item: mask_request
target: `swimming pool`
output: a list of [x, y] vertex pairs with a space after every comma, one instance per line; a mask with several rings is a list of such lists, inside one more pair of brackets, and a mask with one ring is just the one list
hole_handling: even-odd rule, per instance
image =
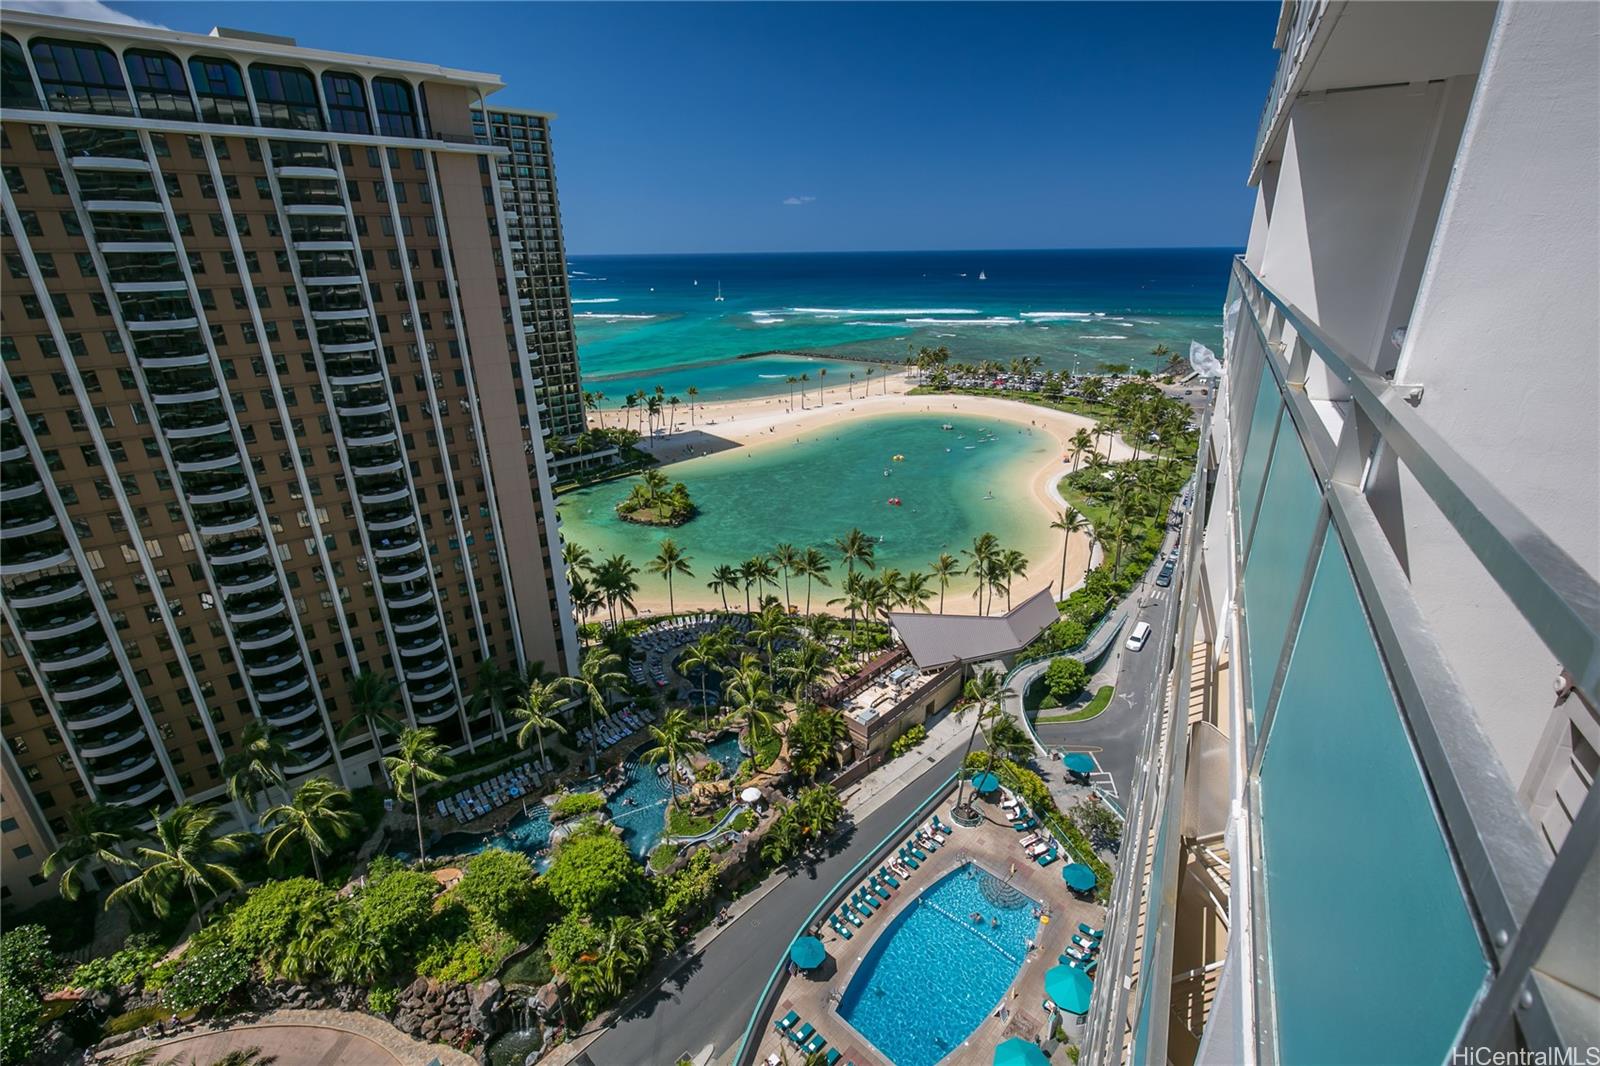
[[932, 1066], [957, 1050], [977, 1026], [996, 1008], [1019, 972], [1030, 940], [1037, 936], [1036, 901], [974, 863], [966, 863], [924, 890], [884, 931], [861, 962], [839, 1001], [838, 1013], [896, 1066]]
[[[549, 864], [549, 856], [537, 854], [549, 846], [552, 827], [546, 806], [540, 805], [529, 807], [527, 815], [518, 815], [504, 831], [488, 834], [457, 832], [448, 833], [429, 845], [429, 853], [433, 856], [474, 855], [491, 848], [523, 852], [541, 873]], [[415, 858], [415, 853], [407, 849], [407, 844], [402, 843], [397, 847], [389, 849], [388, 854], [403, 861], [410, 861]]]
[[[613, 822], [621, 829], [623, 841], [637, 858], [645, 860], [660, 840], [663, 833], [669, 791], [665, 778], [657, 773], [657, 765], [640, 762], [640, 755], [654, 745], [648, 741], [629, 754], [624, 763], [629, 782], [607, 802], [607, 808]], [[718, 762], [724, 779], [731, 776], [745, 757], [740, 753], [737, 733], [715, 741], [707, 746], [706, 756]], [[679, 795], [684, 794], [684, 785], [680, 780]]]

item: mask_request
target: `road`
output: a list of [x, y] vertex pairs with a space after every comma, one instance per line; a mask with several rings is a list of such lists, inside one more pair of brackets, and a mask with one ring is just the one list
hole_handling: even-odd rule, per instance
[[623, 1015], [614, 1026], [586, 1050], [595, 1066], [654, 1066], [675, 1063], [682, 1054], [695, 1055], [712, 1045], [717, 1060], [724, 1060], [738, 1042], [765, 984], [800, 926], [828, 890], [955, 772], [963, 754], [958, 750], [930, 764], [923, 773], [848, 831], [827, 856], [791, 875], [723, 931], [701, 954], [690, 959], [656, 991]]

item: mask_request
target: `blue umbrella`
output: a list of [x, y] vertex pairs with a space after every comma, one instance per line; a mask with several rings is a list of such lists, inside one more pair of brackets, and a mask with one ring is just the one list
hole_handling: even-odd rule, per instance
[[818, 938], [810, 936], [802, 936], [795, 941], [789, 953], [791, 961], [802, 970], [810, 970], [820, 965], [826, 957], [826, 952], [823, 944]]
[[1049, 1060], [1037, 1045], [1019, 1037], [1012, 1037], [996, 1047], [993, 1059], [993, 1066], [1049, 1066]]
[[1076, 774], [1087, 775], [1093, 772], [1096, 768], [1096, 763], [1093, 757], [1087, 753], [1081, 752], [1071, 752], [1064, 756], [1063, 763], [1068, 770]]
[[1046, 995], [1064, 1011], [1081, 1016], [1087, 1013], [1094, 984], [1084, 971], [1076, 967], [1061, 965], [1046, 971], [1044, 983]]
[[1062, 873], [1063, 879], [1069, 888], [1077, 892], [1086, 892], [1096, 887], [1097, 879], [1092, 869], [1086, 865], [1079, 863], [1071, 863], [1064, 867]]
[[999, 780], [995, 774], [988, 772], [983, 772], [976, 775], [972, 780], [972, 786], [977, 792], [985, 794], [992, 792], [999, 787]]

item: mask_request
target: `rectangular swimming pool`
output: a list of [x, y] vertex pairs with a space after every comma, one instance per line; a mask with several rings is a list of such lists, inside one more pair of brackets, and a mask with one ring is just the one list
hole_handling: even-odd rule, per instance
[[[897, 1066], [932, 1066], [961, 1047], [973, 1030], [998, 1006], [1020, 970], [1029, 942], [1037, 939], [1038, 902], [975, 863], [968, 862], [922, 891], [877, 939], [853, 975], [838, 1005], [839, 1014]], [[972, 1060], [989, 1059], [988, 1051]]]

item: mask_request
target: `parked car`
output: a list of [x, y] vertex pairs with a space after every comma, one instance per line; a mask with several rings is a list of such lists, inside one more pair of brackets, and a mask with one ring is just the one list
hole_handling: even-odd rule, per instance
[[1126, 649], [1135, 652], [1142, 650], [1148, 640], [1152, 630], [1151, 624], [1147, 622], [1140, 622], [1135, 626], [1126, 643]]
[[1175, 560], [1169, 559], [1162, 567], [1155, 581], [1156, 586], [1165, 588], [1171, 585], [1175, 567]]

